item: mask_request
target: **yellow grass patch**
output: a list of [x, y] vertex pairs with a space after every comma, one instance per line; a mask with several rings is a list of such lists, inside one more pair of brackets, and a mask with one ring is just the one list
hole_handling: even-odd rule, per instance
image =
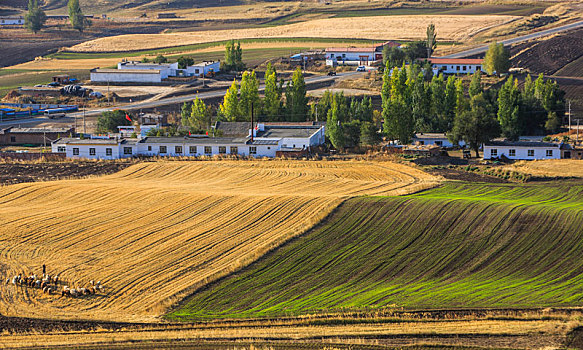
[[522, 161], [521, 161], [509, 166], [505, 167], [505, 169], [521, 172], [535, 176], [548, 177], [583, 177], [583, 160], [567, 159], [557, 159], [555, 160]]
[[58, 273], [70, 288], [87, 286], [90, 280], [101, 280], [106, 293], [76, 298], [43, 295], [40, 290], [2, 283], [0, 287], [0, 314], [12, 316], [33, 316], [47, 318], [147, 321], [158, 316], [174, 303], [201, 286], [248, 264], [288, 239], [304, 232], [325, 217], [346, 197], [364, 195], [399, 195], [432, 187], [439, 179], [412, 168], [388, 162], [343, 162], [247, 161], [197, 162], [164, 161], [137, 164], [116, 174], [97, 178], [14, 185], [0, 188], [0, 222], [3, 234], [0, 243], [0, 270], [6, 278], [22, 272], [40, 274], [45, 263], [50, 274]]
[[425, 15], [415, 16], [408, 16], [379, 16], [367, 17], [318, 19], [300, 23], [295, 23], [276, 27], [206, 31], [160, 34], [144, 34], [126, 35], [97, 39], [74, 46], [72, 50], [91, 52], [141, 50], [233, 39], [254, 38], [313, 37], [326, 38], [356, 38], [380, 40], [393, 39], [420, 39], [425, 38], [427, 24], [434, 23], [437, 29], [439, 40], [462, 40], [476, 31], [485, 27], [500, 25], [516, 18], [515, 16], [429, 16]]

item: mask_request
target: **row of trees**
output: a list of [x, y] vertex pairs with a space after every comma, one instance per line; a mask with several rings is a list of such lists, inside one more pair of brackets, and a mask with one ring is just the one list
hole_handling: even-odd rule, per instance
[[560, 118], [564, 112], [564, 94], [559, 88], [557, 83], [549, 80], [545, 81], [542, 74], [533, 82], [529, 75], [524, 86], [521, 90], [516, 79], [509, 77], [499, 90], [491, 89], [485, 91], [482, 85], [480, 72], [475, 72], [467, 90], [461, 78], [450, 76], [446, 81], [442, 75], [433, 77], [428, 83], [418, 67], [413, 65], [393, 70], [393, 75], [387, 69], [383, 77], [382, 98], [382, 114], [384, 121], [384, 131], [389, 138], [398, 140], [404, 144], [408, 143], [415, 132], [447, 132], [451, 141], [456, 142], [463, 140], [476, 150], [480, 144], [500, 135], [512, 140], [517, 140], [520, 135], [541, 133], [545, 131], [555, 131], [560, 125]]
[[[28, 10], [25, 16], [25, 27], [32, 32], [36, 33], [42, 29], [47, 19], [45, 12], [39, 7], [38, 0], [29, 0], [28, 6]], [[86, 27], [91, 25], [91, 23], [84, 15], [79, 4], [79, 0], [69, 0], [68, 7], [69, 19], [72, 27], [82, 33]]]

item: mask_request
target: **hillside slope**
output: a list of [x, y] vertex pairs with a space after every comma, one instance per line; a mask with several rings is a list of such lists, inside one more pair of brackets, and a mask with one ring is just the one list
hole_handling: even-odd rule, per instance
[[583, 190], [582, 186], [560, 185], [475, 185], [451, 184], [406, 197], [385, 198], [375, 197], [349, 199], [318, 228], [284, 246], [241, 272], [197, 293], [183, 307], [168, 316], [174, 319], [198, 319], [210, 317], [254, 317], [354, 310], [371, 310], [387, 307], [426, 308], [475, 307], [525, 307], [570, 306], [583, 304], [583, 262], [579, 256], [583, 246]]
[[87, 286], [90, 280], [102, 280], [106, 293], [78, 298], [65, 298], [45, 295], [38, 289], [0, 283], [0, 314], [7, 316], [94, 319], [122, 321], [148, 321], [165, 312], [167, 307], [199, 287], [250, 263], [288, 239], [304, 232], [327, 215], [347, 196], [383, 194], [403, 194], [434, 186], [436, 178], [407, 166], [386, 162], [216, 161], [183, 162], [179, 161], [138, 163], [116, 174], [88, 179], [46, 182], [0, 187], [0, 274], [4, 279], [20, 273], [41, 275], [43, 263], [50, 274], [59, 274], [62, 282], [59, 289], [65, 284], [73, 288]]

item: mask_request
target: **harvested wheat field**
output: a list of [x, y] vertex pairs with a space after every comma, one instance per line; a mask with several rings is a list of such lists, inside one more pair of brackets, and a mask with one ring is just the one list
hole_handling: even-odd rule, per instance
[[[487, 16], [439, 15], [433, 16], [421, 15], [419, 16], [389, 16], [334, 18], [320, 19], [274, 27], [190, 32], [161, 34], [133, 34], [102, 38], [82, 43], [72, 47], [72, 51], [95, 52], [130, 51], [150, 49], [234, 39], [255, 38], [354, 38], [380, 40], [392, 39], [399, 40], [415, 40], [425, 38], [427, 25], [433, 22], [438, 29], [438, 40], [463, 40], [481, 29], [494, 27], [515, 20], [517, 16], [499, 16], [495, 15]], [[376, 23], [372, 27], [369, 23]]]
[[63, 284], [73, 288], [86, 286], [90, 280], [100, 280], [105, 289], [102, 293], [73, 298], [42, 294], [41, 290], [3, 283], [0, 287], [0, 314], [7, 316], [25, 316], [67, 319], [92, 319], [126, 321], [152, 321], [196, 288], [248, 264], [288, 239], [304, 232], [329, 214], [344, 198], [363, 195], [396, 195], [410, 193], [434, 186], [439, 179], [412, 168], [388, 162], [292, 161], [242, 161], [200, 162], [162, 161], [134, 165], [116, 174], [95, 178], [13, 185], [0, 188], [0, 222], [4, 231], [0, 245], [0, 274], [7, 278], [19, 273], [42, 273], [41, 265], [46, 263], [49, 274], [59, 273]]
[[530, 175], [543, 178], [546, 177], [583, 177], [583, 160], [567, 159], [555, 159], [553, 160], [523, 161], [520, 161], [504, 168], [511, 171], [516, 171]]

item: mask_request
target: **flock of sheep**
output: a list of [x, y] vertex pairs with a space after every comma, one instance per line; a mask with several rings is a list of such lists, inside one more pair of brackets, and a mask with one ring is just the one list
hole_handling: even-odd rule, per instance
[[[33, 288], [41, 289], [46, 294], [58, 294], [59, 292], [58, 286], [59, 282], [59, 275], [52, 276], [44, 273], [42, 279], [37, 278], [36, 274], [32, 274], [26, 277], [24, 273], [16, 275], [11, 278], [7, 278], [6, 285], [11, 283], [16, 286], [18, 285]], [[92, 280], [89, 282], [90, 286], [86, 288], [70, 288], [66, 285], [62, 285], [61, 296], [74, 297], [95, 294], [98, 292], [103, 292], [103, 287], [100, 281], [95, 282]]]

